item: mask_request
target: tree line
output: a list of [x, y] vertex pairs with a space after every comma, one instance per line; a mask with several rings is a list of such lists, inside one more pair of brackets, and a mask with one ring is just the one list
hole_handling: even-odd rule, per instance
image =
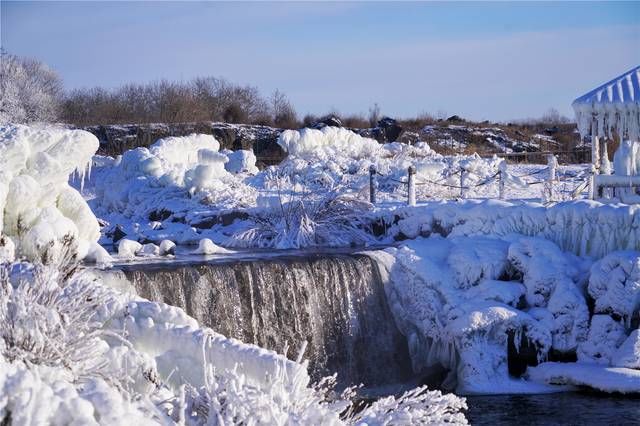
[[[309, 114], [300, 119], [290, 101], [283, 92], [277, 90], [269, 96], [264, 96], [256, 86], [235, 84], [223, 78], [209, 77], [199, 77], [187, 82], [175, 82], [164, 80], [142, 84], [127, 84], [114, 89], [106, 89], [101, 87], [65, 90], [61, 78], [45, 64], [34, 59], [19, 57], [0, 50], [0, 123], [62, 122], [75, 125], [170, 123], [217, 121], [221, 122], [266, 125], [282, 128], [297, 128], [313, 124], [324, 118]], [[375, 127], [382, 116], [379, 107], [376, 103], [370, 109], [367, 117], [361, 114], [342, 115], [334, 111], [327, 114], [339, 117], [344, 126], [355, 128]], [[443, 118], [422, 114], [402, 121], [403, 126], [414, 129], [443, 120], [445, 113], [439, 113]], [[552, 109], [540, 119], [529, 119], [518, 124], [566, 124], [570, 120], [560, 115], [557, 110]]]
[[270, 96], [263, 96], [255, 86], [234, 84], [222, 78], [208, 77], [195, 78], [187, 82], [175, 82], [164, 80], [143, 84], [127, 84], [111, 90], [99, 87], [65, 91], [60, 77], [45, 64], [37, 60], [15, 56], [2, 51], [0, 55], [0, 123], [5, 122], [29, 123], [34, 122], [63, 122], [80, 126], [103, 124], [200, 122], [205, 121], [220, 121], [232, 123], [260, 124], [293, 129], [299, 125], [295, 110], [285, 94], [277, 90]]

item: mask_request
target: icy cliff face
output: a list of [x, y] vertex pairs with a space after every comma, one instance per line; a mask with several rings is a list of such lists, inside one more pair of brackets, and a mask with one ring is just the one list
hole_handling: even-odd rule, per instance
[[[615, 252], [591, 266], [591, 261], [560, 250], [555, 244], [544, 239], [511, 235], [503, 237], [433, 237], [413, 240], [398, 248], [372, 253], [385, 268], [389, 284], [386, 288], [390, 306], [399, 328], [407, 338], [414, 371], [423, 372], [439, 367], [447, 368], [450, 374], [444, 386], [454, 386], [462, 393], [508, 393], [544, 391], [543, 387], [510, 376], [508, 348], [512, 345], [516, 352], [522, 350], [535, 351], [535, 357], [526, 362], [533, 363], [544, 361], [551, 353], [577, 356], [580, 361], [622, 366], [634, 364], [637, 344], [630, 318], [637, 318], [639, 313], [637, 263], [640, 259], [640, 252]], [[595, 300], [596, 314], [590, 319], [586, 293]]]
[[101, 234], [95, 217], [80, 194], [67, 183], [70, 175], [77, 172], [82, 180], [98, 147], [98, 141], [93, 135], [84, 131], [53, 128], [40, 129], [19, 125], [0, 126], [0, 232], [14, 241], [18, 255], [31, 259], [52, 260], [61, 256], [63, 247], [72, 242], [71, 252], [82, 258], [92, 249]]

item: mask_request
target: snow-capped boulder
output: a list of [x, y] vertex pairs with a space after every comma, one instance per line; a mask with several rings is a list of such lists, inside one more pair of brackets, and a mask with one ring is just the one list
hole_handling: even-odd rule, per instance
[[134, 258], [142, 248], [142, 246], [139, 242], [127, 239], [121, 239], [118, 244], [118, 256], [125, 258]]
[[627, 368], [640, 369], [640, 330], [637, 329], [632, 332], [613, 355], [611, 363], [614, 367], [623, 367]]
[[628, 322], [640, 307], [640, 252], [630, 251], [618, 251], [608, 255], [594, 264], [591, 269], [591, 275], [589, 280], [588, 291], [595, 301], [595, 312], [600, 313], [610, 313], [620, 315]]
[[205, 255], [218, 254], [230, 253], [231, 251], [217, 245], [207, 238], [200, 239], [197, 249], [192, 252], [195, 254], [201, 254]]
[[581, 362], [588, 362], [609, 365], [617, 349], [626, 338], [624, 326], [619, 322], [614, 320], [608, 315], [594, 315], [591, 320], [587, 339], [580, 344], [577, 352], [578, 358]]
[[162, 256], [175, 255], [176, 244], [173, 242], [169, 240], [162, 240], [159, 246], [160, 255]]
[[91, 163], [91, 158], [98, 148], [98, 140], [88, 132], [54, 127], [38, 128], [21, 125], [4, 125], [0, 130], [0, 233], [11, 237], [15, 244], [17, 254], [26, 258], [54, 261], [68, 251], [80, 258], [85, 257], [91, 244], [99, 239], [100, 233], [98, 222], [80, 194], [67, 183], [72, 172], [83, 175]]

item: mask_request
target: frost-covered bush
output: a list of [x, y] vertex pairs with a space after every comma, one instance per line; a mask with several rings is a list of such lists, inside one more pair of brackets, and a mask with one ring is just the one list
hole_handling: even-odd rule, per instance
[[344, 196], [331, 193], [318, 200], [310, 199], [294, 196], [288, 201], [283, 201], [283, 196], [273, 197], [265, 202], [270, 204], [261, 215], [253, 218], [254, 226], [233, 235], [228, 242], [229, 246], [242, 247], [256, 247], [297, 248], [315, 246], [343, 246], [356, 245], [360, 246], [376, 242], [367, 229], [368, 223], [363, 216], [372, 209], [371, 204], [351, 196]]
[[103, 375], [105, 361], [101, 358], [105, 350], [103, 338], [119, 338], [116, 334], [103, 329], [103, 322], [96, 320], [97, 309], [111, 301], [111, 295], [104, 288], [97, 286], [86, 276], [74, 274], [74, 266], [50, 266], [38, 265], [30, 267], [27, 271], [16, 273], [13, 269], [20, 266], [6, 263], [0, 265], [0, 353], [3, 359], [9, 362], [17, 361], [40, 365], [68, 369], [76, 379]]
[[302, 425], [307, 424], [338, 425], [371, 425], [415, 424], [430, 425], [453, 424], [463, 425], [468, 423], [464, 415], [467, 406], [465, 400], [452, 394], [443, 394], [439, 391], [429, 391], [426, 386], [418, 387], [397, 397], [389, 396], [362, 407], [357, 403], [356, 388], [348, 388], [338, 395], [334, 390], [336, 376], [327, 377], [315, 385], [309, 386], [308, 377], [300, 375], [292, 379], [286, 377], [287, 369], [277, 369], [273, 375], [267, 378], [267, 384], [261, 390], [247, 383], [237, 369], [230, 371], [216, 371], [212, 365], [206, 365], [205, 382], [203, 387], [184, 386], [177, 398], [171, 401], [169, 409], [174, 421], [195, 425], [218, 424]]

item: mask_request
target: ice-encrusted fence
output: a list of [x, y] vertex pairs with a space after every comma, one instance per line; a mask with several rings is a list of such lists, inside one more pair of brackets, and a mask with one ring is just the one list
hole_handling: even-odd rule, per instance
[[[555, 156], [549, 154], [547, 167], [519, 175], [509, 172], [505, 161], [499, 162], [498, 171], [476, 183], [468, 183], [471, 172], [463, 167], [459, 167], [445, 173], [443, 177], [437, 181], [417, 176], [416, 167], [412, 165], [408, 167], [406, 177], [398, 179], [379, 172], [373, 164], [369, 169], [369, 198], [371, 203], [375, 205], [377, 198], [376, 194], [379, 190], [377, 178], [382, 177], [405, 187], [407, 194], [407, 205], [416, 206], [416, 186], [423, 186], [439, 187], [451, 191], [448, 198], [468, 198], [469, 192], [479, 188], [492, 185], [497, 188], [497, 198], [503, 200], [507, 198], [507, 190], [510, 188], [522, 190], [541, 185], [541, 200], [545, 203], [555, 201], [559, 198], [564, 200], [569, 199], [574, 200], [580, 198], [588, 187], [592, 177], [592, 173], [574, 178], [559, 177], [557, 173], [558, 162]], [[547, 177], [532, 181], [523, 179], [542, 175], [546, 171]], [[458, 184], [450, 184], [451, 178], [458, 176]], [[564, 188], [558, 188], [558, 184], [563, 184]], [[574, 188], [567, 188], [567, 184], [571, 184]]]

